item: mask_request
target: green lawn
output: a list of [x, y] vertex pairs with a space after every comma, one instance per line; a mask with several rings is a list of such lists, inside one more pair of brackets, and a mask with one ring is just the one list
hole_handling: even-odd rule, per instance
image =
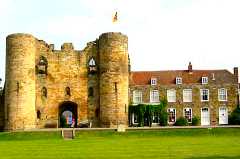
[[31, 133], [27, 132], [15, 133], [0, 133], [0, 159], [26, 159], [30, 158], [53, 159], [84, 159], [88, 158], [97, 159], [112, 159], [116, 158], [131, 159], [152, 158], [150, 159], [159, 158], [175, 158], [198, 159], [196, 158], [205, 159], [216, 159], [224, 158], [231, 159], [240, 159], [240, 128], [217, 128], [213, 129], [169, 129], [150, 131], [132, 131], [124, 133], [120, 133], [108, 131], [87, 131], [77, 132], [75, 140], [63, 140], [58, 132], [37, 132]]

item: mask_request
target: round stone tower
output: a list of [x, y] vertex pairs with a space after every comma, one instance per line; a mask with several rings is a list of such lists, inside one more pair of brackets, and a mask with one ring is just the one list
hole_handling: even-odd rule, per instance
[[28, 129], [35, 128], [36, 113], [35, 112], [35, 65], [36, 43], [36, 39], [32, 35], [24, 34], [13, 34], [8, 36], [6, 40], [6, 68], [5, 103], [5, 129], [9, 130]]
[[99, 73], [100, 79], [99, 83], [100, 93], [100, 119], [102, 127], [116, 127], [120, 125], [127, 125], [128, 121], [127, 115], [128, 107], [128, 86], [129, 82], [128, 57], [128, 37], [120, 33], [103, 33], [99, 38]]

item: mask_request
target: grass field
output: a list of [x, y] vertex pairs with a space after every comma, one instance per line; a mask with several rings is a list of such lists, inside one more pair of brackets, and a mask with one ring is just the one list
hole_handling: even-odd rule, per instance
[[153, 159], [158, 158], [171, 158], [178, 159], [176, 158], [197, 159], [197, 158], [204, 159], [218, 159], [222, 158], [231, 159], [240, 159], [240, 128], [217, 128], [213, 129], [172, 129], [170, 130], [166, 129], [154, 131], [132, 131], [124, 133], [120, 133], [108, 131], [82, 131], [77, 133], [75, 140], [62, 140], [60, 133], [54, 132], [36, 132], [0, 133], [0, 158], [5, 159], [27, 159], [31, 158], [52, 159], [84, 159], [88, 158], [95, 159], [113, 159], [117, 158], [130, 159], [134, 159], [149, 158]]

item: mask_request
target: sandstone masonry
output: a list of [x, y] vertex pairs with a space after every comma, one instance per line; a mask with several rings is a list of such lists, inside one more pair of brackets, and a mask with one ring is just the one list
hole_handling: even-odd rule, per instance
[[55, 127], [60, 127], [60, 118], [64, 112], [72, 111], [71, 117], [74, 116], [75, 128], [82, 123], [91, 123], [92, 127], [114, 127], [119, 124], [127, 124], [128, 88], [128, 40], [127, 36], [120, 33], [104, 33], [97, 40], [88, 43], [85, 49], [76, 51], [71, 43], [64, 43], [60, 50], [54, 50], [54, 45], [46, 43], [28, 34], [12, 34], [7, 37], [6, 66], [6, 80], [4, 90], [4, 114], [1, 106], [0, 113], [0, 126], [3, 127], [3, 120], [5, 130], [30, 129], [34, 128]]
[[[62, 121], [66, 121], [67, 127], [80, 127], [84, 126], [93, 127], [107, 127], [124, 129], [124, 127], [134, 123], [134, 113], [128, 119], [128, 106], [140, 103], [151, 104], [158, 104], [157, 98], [161, 99], [168, 98], [167, 91], [174, 90], [175, 94], [175, 101], [168, 101], [168, 108], [171, 112], [174, 108], [176, 117], [185, 116], [185, 108], [191, 109], [191, 116], [203, 117], [207, 121], [203, 111], [208, 110], [209, 116], [209, 124], [214, 125], [221, 124], [219, 118], [221, 114], [220, 108], [226, 108], [228, 114], [232, 112], [238, 104], [238, 71], [236, 67], [233, 74], [225, 70], [193, 70], [191, 63], [187, 70], [171, 71], [149, 71], [131, 72], [128, 51], [128, 40], [127, 36], [120, 33], [109, 33], [101, 34], [99, 38], [94, 41], [87, 43], [87, 46], [82, 50], [75, 50], [72, 43], [65, 43], [61, 46], [61, 50], [55, 50], [53, 44], [49, 44], [30, 35], [21, 33], [9, 35], [6, 41], [6, 77], [4, 89], [0, 93], [0, 130], [16, 130], [65, 127]], [[208, 101], [201, 101], [200, 89], [206, 89], [210, 92]], [[184, 102], [183, 97], [183, 91], [186, 89], [191, 90], [191, 101]], [[219, 91], [222, 87], [227, 92], [226, 96], [228, 100], [219, 101]], [[205, 84], [201, 83], [202, 77], [207, 77], [209, 81]], [[176, 84], [176, 78], [182, 78], [182, 84]], [[155, 84], [150, 83], [152, 79], [156, 80]], [[174, 114], [169, 111], [169, 116]], [[138, 95], [136, 97], [136, 91], [138, 91]], [[154, 90], [155, 96], [152, 93]]]

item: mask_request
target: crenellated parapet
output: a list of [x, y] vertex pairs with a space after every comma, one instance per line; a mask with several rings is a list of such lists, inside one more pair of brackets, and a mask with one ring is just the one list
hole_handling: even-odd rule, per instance
[[110, 127], [114, 127], [127, 124], [128, 96], [128, 82], [129, 68], [128, 45], [128, 40], [127, 36], [120, 33], [104, 33], [99, 38], [94, 41], [88, 42], [83, 50], [75, 50], [73, 44], [68, 42], [63, 43], [60, 50], [55, 49], [53, 44], [49, 44], [42, 40], [40, 40], [29, 34], [18, 33], [7, 36], [6, 65], [5, 102], [5, 130], [20, 130], [46, 127], [50, 125], [53, 127], [59, 127], [60, 117], [62, 112], [60, 112], [61, 103], [75, 103], [74, 114], [78, 124], [87, 121], [93, 121], [93, 126]]

